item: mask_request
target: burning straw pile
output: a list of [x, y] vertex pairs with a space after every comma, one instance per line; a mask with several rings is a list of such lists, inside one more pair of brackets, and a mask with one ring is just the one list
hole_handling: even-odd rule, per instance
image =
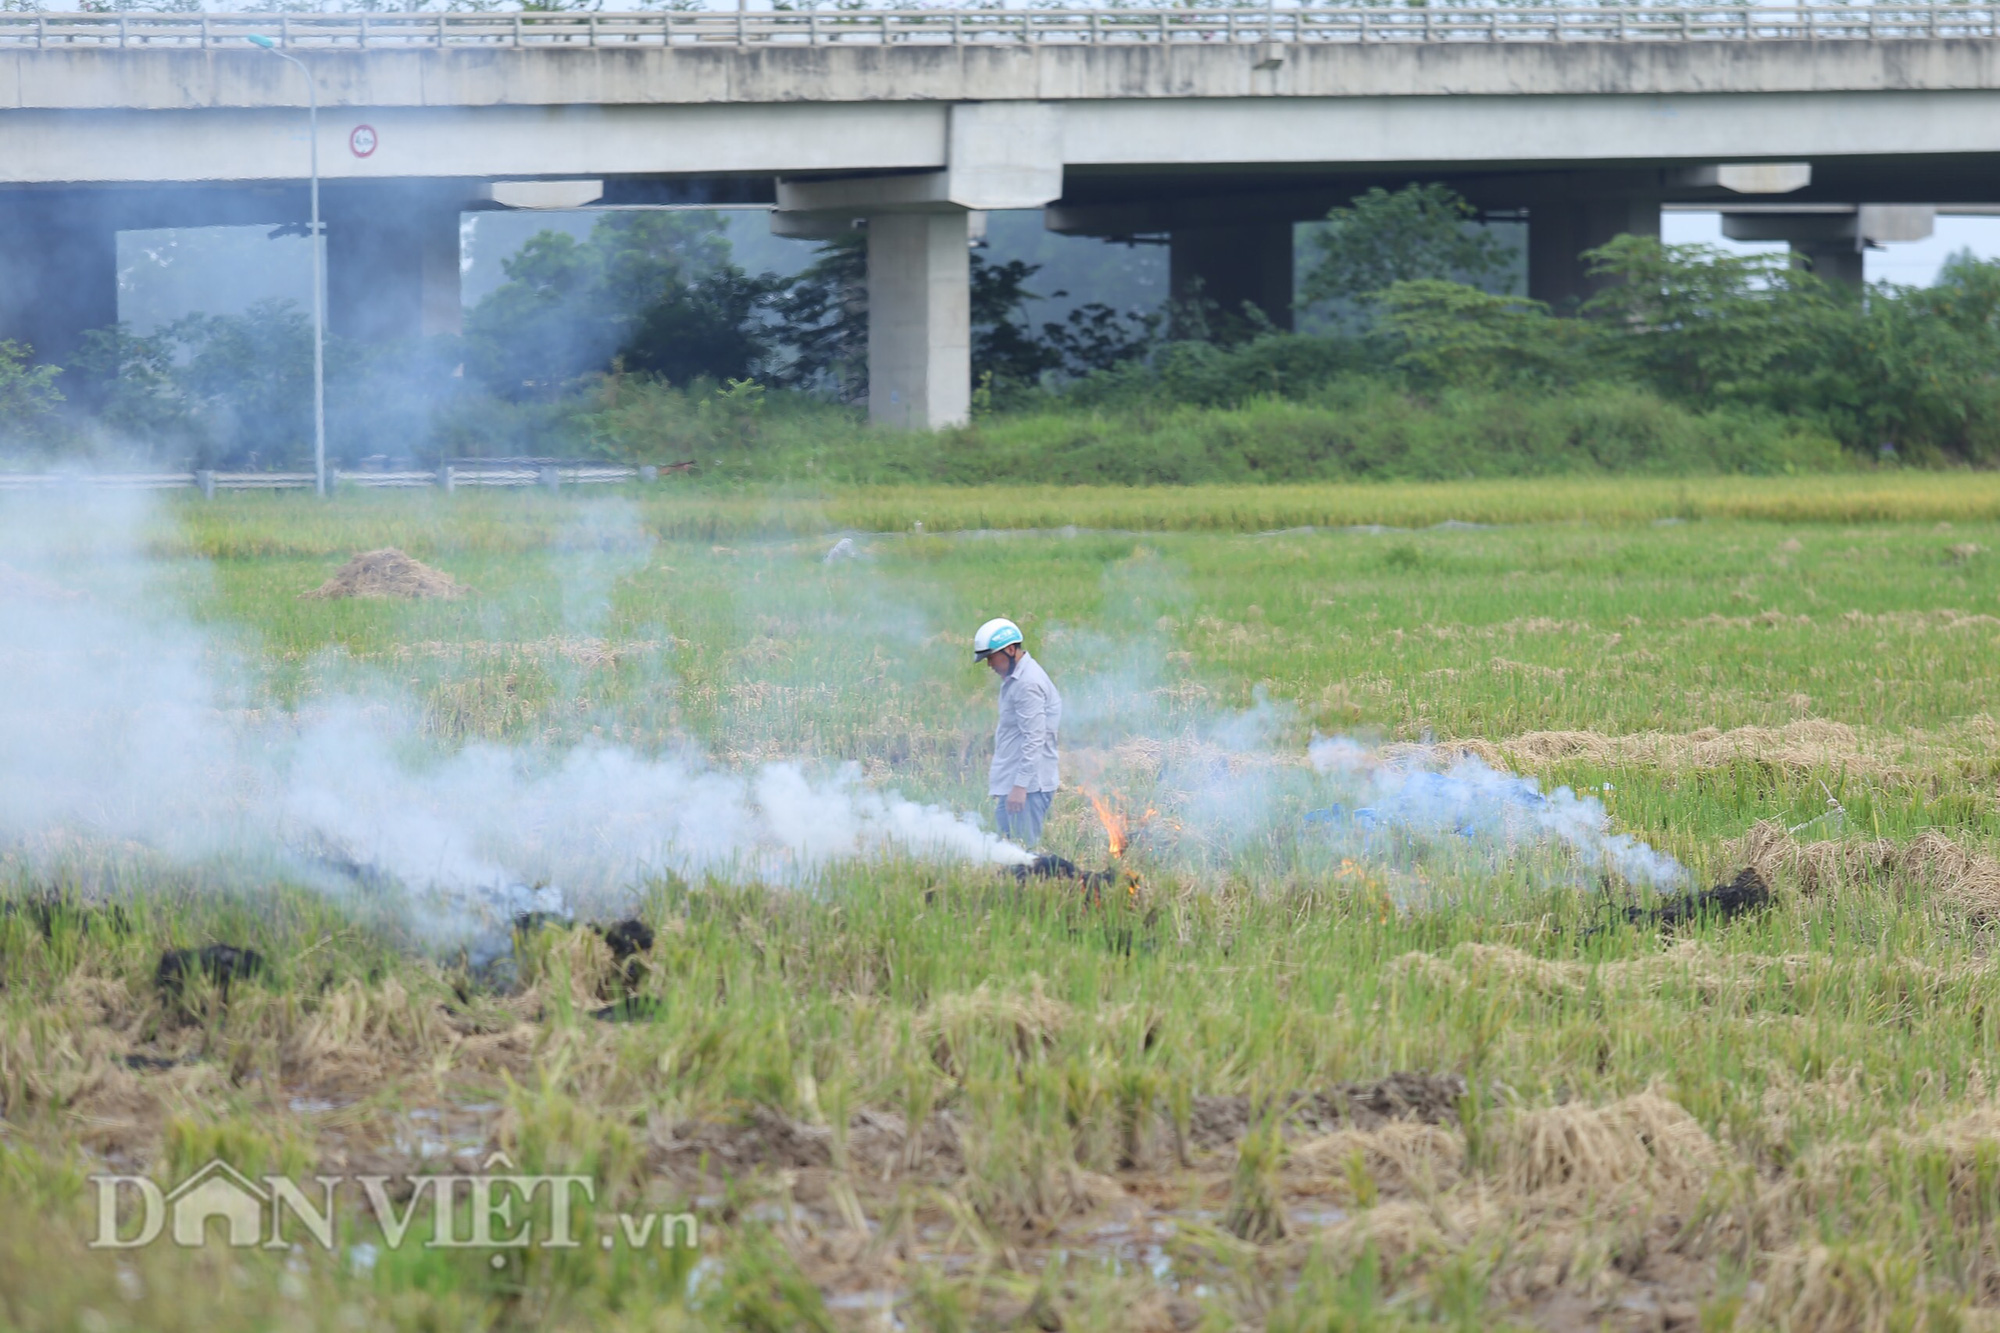
[[1030, 878], [1075, 880], [1089, 901], [1097, 901], [1106, 890], [1122, 885], [1129, 900], [1138, 898], [1142, 882], [1138, 870], [1123, 863], [1134, 834], [1156, 816], [1157, 811], [1149, 808], [1135, 820], [1130, 819], [1116, 806], [1085, 787], [1083, 792], [1106, 833], [1110, 863], [1100, 871], [1084, 870], [1066, 858], [1048, 853], [1039, 855], [1030, 863], [1014, 867], [1015, 878], [1023, 882]]

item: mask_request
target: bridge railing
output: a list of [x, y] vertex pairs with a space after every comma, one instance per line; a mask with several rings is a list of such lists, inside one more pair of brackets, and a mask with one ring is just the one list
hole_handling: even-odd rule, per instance
[[[434, 470], [330, 471], [329, 478], [338, 488], [403, 489], [434, 487], [447, 491], [475, 487], [540, 487], [553, 490], [568, 486], [657, 481], [662, 472], [690, 472], [690, 462], [654, 467], [543, 459], [497, 460], [460, 460]], [[198, 489], [209, 498], [222, 491], [310, 490], [317, 485], [313, 472], [240, 472], [199, 470], [137, 473], [67, 473], [33, 474], [0, 471], [0, 493], [61, 491], [69, 489], [150, 490]]]
[[691, 12], [307, 14], [0, 13], [0, 48], [241, 49], [251, 34], [267, 35], [286, 48], [340, 50], [574, 48], [609, 46], [1060, 45], [1193, 43], [1582, 42], [1944, 39], [2000, 36], [2000, 4], [1864, 5], [1751, 5], [1409, 8], [1283, 7], [1273, 6], [1203, 9], [918, 9]]

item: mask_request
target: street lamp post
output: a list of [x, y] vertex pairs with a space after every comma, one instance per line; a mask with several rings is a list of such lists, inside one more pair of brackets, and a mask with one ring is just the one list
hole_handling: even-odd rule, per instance
[[254, 45], [298, 67], [305, 77], [309, 106], [310, 200], [310, 236], [312, 255], [314, 362], [314, 412], [316, 493], [323, 498], [327, 492], [324, 390], [324, 288], [317, 152], [317, 112], [315, 83], [310, 69], [304, 62], [280, 49], [271, 37], [252, 34], [247, 39]]

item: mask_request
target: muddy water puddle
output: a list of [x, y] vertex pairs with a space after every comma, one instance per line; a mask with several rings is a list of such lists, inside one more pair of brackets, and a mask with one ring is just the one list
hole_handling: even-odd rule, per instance
[[[1059, 1262], [1074, 1260], [1105, 1262], [1119, 1273], [1144, 1273], [1161, 1282], [1175, 1281], [1171, 1244], [1188, 1222], [1207, 1230], [1219, 1224], [1220, 1214], [1213, 1209], [1157, 1209], [1143, 1218], [1102, 1222], [1085, 1228], [1059, 1232], [1048, 1256]], [[1317, 1232], [1346, 1219], [1345, 1210], [1318, 1202], [1289, 1204], [1284, 1211], [1292, 1232]]]
[[483, 1160], [493, 1147], [493, 1134], [501, 1106], [496, 1102], [489, 1102], [385, 1108], [348, 1098], [296, 1095], [287, 1100], [290, 1111], [316, 1122], [324, 1146], [341, 1148], [377, 1168], [397, 1172], [444, 1164], [455, 1170]]
[[390, 1141], [397, 1153], [423, 1162], [443, 1159], [476, 1160], [485, 1154], [490, 1139], [491, 1110], [469, 1107], [449, 1108], [419, 1107], [409, 1110], [394, 1118]]
[[[1043, 1245], [1019, 1252], [1019, 1262], [1030, 1273], [1077, 1263], [1103, 1266], [1119, 1276], [1140, 1276], [1198, 1299], [1213, 1294], [1195, 1273], [1178, 1268], [1174, 1252], [1176, 1239], [1186, 1230], [1205, 1232], [1220, 1224], [1221, 1213], [1209, 1208], [1154, 1209], [1144, 1214], [1062, 1228]], [[963, 1277], [991, 1263], [993, 1258], [965, 1245], [963, 1234], [947, 1223], [928, 1223], [914, 1230], [905, 1260], [942, 1276]], [[906, 1285], [887, 1283], [827, 1291], [824, 1298], [827, 1309], [856, 1320], [859, 1327], [871, 1330], [901, 1330], [908, 1327], [899, 1312], [912, 1293]], [[1348, 1212], [1318, 1200], [1302, 1200], [1286, 1207], [1286, 1217], [1293, 1234], [1310, 1234], [1345, 1221]]]

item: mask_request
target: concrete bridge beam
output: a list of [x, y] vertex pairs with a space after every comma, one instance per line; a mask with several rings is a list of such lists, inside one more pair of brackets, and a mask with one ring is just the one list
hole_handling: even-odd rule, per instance
[[326, 225], [328, 327], [333, 336], [376, 343], [462, 331], [459, 239], [461, 210], [484, 200], [485, 189], [456, 182], [392, 183], [330, 191], [322, 204]]
[[[27, 345], [37, 362], [69, 366], [81, 348], [85, 331], [111, 326], [118, 320], [116, 220], [95, 200], [82, 192], [54, 192], [9, 198], [0, 205], [0, 338]], [[69, 397], [88, 396], [89, 389], [76, 374], [66, 374], [59, 385]]]
[[1865, 250], [1887, 244], [1925, 239], [1932, 234], [1937, 210], [1932, 206], [1893, 205], [1823, 206], [1800, 208], [1773, 208], [1724, 212], [1723, 233], [1731, 239], [1753, 241], [1783, 241], [1789, 245], [1793, 263], [1829, 280], [1858, 289], [1865, 284]]
[[963, 423], [969, 416], [971, 385], [970, 348], [970, 210], [950, 201], [942, 172], [806, 184], [778, 182], [779, 208], [770, 215], [773, 233], [791, 238], [825, 240], [866, 228], [869, 414], [873, 423], [899, 429], [936, 429]]

